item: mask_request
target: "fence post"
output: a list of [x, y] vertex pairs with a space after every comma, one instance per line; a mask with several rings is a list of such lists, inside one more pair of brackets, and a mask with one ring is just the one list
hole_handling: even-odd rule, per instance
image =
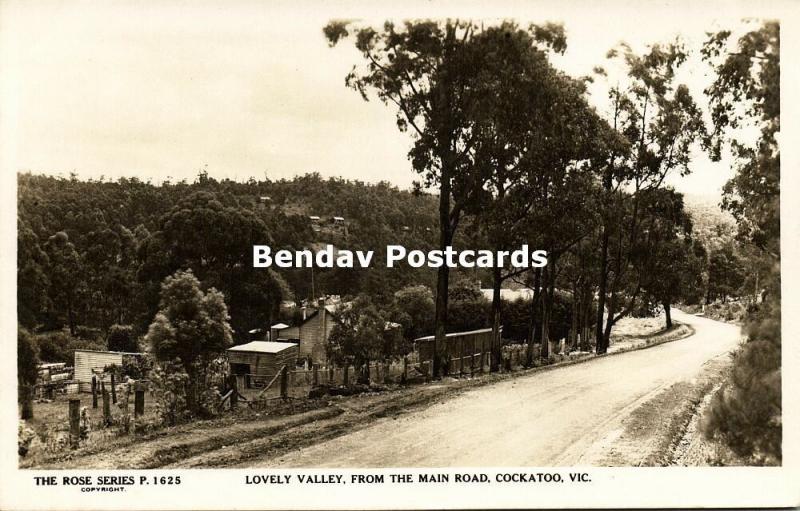
[[101, 392], [103, 404], [103, 413], [104, 425], [109, 426], [111, 422], [110, 404], [109, 395], [108, 391], [105, 386], [104, 381], [101, 381]]
[[462, 335], [461, 340], [461, 350], [460, 357], [461, 355], [460, 366], [460, 377], [463, 377], [464, 371], [465, 346], [464, 338]]
[[286, 365], [284, 365], [281, 370], [280, 393], [282, 399], [285, 400], [288, 398], [288, 369]]
[[313, 364], [312, 368], [313, 372], [313, 385], [318, 387], [319, 383], [318, 364]]
[[228, 385], [229, 389], [233, 391], [230, 397], [230, 406], [232, 410], [236, 409], [238, 404], [238, 380], [236, 374], [232, 374], [228, 376]]
[[408, 357], [407, 355], [403, 357], [403, 366], [401, 378], [401, 383], [406, 383], [407, 379], [408, 365]]
[[98, 407], [97, 390], [97, 380], [96, 375], [92, 375], [92, 380], [91, 384], [92, 390], [92, 405], [93, 409], [97, 409]]
[[480, 366], [480, 372], [482, 375], [485, 371], [485, 338], [482, 334], [481, 337], [481, 345]]
[[114, 373], [112, 373], [111, 376], [111, 389], [112, 403], [115, 404], [117, 403], [117, 398], [115, 386], [116, 382]]
[[145, 400], [145, 391], [138, 386], [135, 389], [135, 393], [134, 414], [136, 418], [144, 414]]
[[123, 429], [126, 433], [130, 433], [130, 427], [129, 404], [129, 398], [128, 394], [127, 389], [121, 394], [120, 399], [121, 400], [119, 405], [122, 411], [122, 421]]
[[73, 448], [78, 446], [80, 435], [80, 399], [69, 399], [69, 434], [70, 444]]

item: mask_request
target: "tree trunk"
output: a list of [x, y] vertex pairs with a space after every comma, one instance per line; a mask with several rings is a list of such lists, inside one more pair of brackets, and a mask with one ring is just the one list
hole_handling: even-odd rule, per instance
[[361, 377], [360, 379], [363, 384], [369, 385], [370, 381], [370, 361], [367, 359], [364, 364], [361, 373]]
[[605, 327], [603, 331], [603, 351], [597, 351], [598, 354], [607, 352], [607, 350], [610, 344], [610, 335], [612, 328], [614, 324], [614, 313], [616, 302], [616, 296], [613, 294], [609, 303], [609, 308], [605, 323]]
[[531, 301], [529, 323], [528, 340], [527, 338], [528, 344], [526, 352], [526, 366], [530, 368], [533, 364], [533, 348], [536, 337], [536, 332], [538, 324], [537, 319], [537, 315], [540, 298], [540, 294], [542, 269], [537, 267], [534, 271], [533, 290], [533, 296]]
[[671, 315], [671, 306], [669, 302], [664, 302], [663, 304], [665, 312], [666, 324], [666, 328], [670, 329], [673, 325]]
[[568, 351], [572, 351], [577, 350], [577, 342], [579, 326], [579, 312], [580, 308], [579, 297], [579, 290], [577, 284], [573, 288], [572, 296], [571, 319], [571, 327], [569, 335], [570, 335]]
[[492, 310], [492, 338], [490, 368], [490, 372], [497, 372], [499, 368], [501, 349], [501, 334], [500, 330], [501, 308], [502, 304], [501, 300], [502, 268], [496, 266], [493, 270], [493, 287]]
[[67, 296], [67, 306], [68, 324], [71, 336], [75, 337], [76, 333], [76, 328], [72, 301], [73, 303], [71, 291]]
[[[433, 378], [441, 377], [441, 359], [440, 352], [446, 343], [447, 310], [448, 306], [449, 274], [449, 267], [445, 263], [437, 269], [437, 283], [433, 350]], [[451, 241], [452, 237], [450, 218], [450, 180], [449, 171], [444, 164], [442, 170], [439, 210], [440, 236], [439, 248], [444, 251]]]
[[549, 345], [549, 330], [550, 308], [550, 303], [548, 289], [550, 281], [552, 277], [552, 268], [548, 265], [544, 267], [543, 276], [543, 286], [544, 296], [542, 302], [541, 342], [540, 358], [545, 359], [549, 358], [550, 354]]
[[583, 327], [580, 347], [582, 351], [589, 351], [591, 347], [590, 345], [589, 338], [591, 332], [592, 322], [591, 306], [593, 302], [593, 296], [592, 289], [587, 287], [584, 293], [583, 307], [584, 307], [582, 314], [583, 318]]
[[605, 341], [606, 338], [603, 329], [603, 318], [605, 309], [607, 288], [608, 270], [608, 260], [609, 234], [605, 224], [602, 229], [601, 249], [600, 270], [600, 275], [598, 295], [598, 300], [596, 316], [596, 329], [595, 333], [596, 343], [596, 353], [601, 354], [606, 353], [608, 346]]
[[29, 420], [34, 417], [33, 404], [33, 388], [28, 385], [19, 385], [18, 389], [19, 395], [19, 401], [21, 405], [21, 419], [25, 420]]

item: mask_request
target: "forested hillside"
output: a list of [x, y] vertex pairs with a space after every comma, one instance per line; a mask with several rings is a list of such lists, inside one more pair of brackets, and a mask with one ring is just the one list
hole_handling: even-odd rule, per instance
[[732, 215], [720, 207], [721, 199], [716, 196], [710, 195], [684, 194], [685, 206], [692, 219], [694, 237], [701, 241], [708, 250], [718, 249], [732, 242], [736, 234], [736, 222]]
[[[390, 294], [408, 283], [432, 283], [430, 271], [406, 268], [392, 271], [379, 264], [365, 270], [315, 270], [315, 276], [307, 269], [273, 271], [252, 268], [252, 244], [268, 244], [277, 248], [301, 248], [324, 242], [352, 249], [380, 249], [388, 243], [399, 243], [411, 247], [430, 248], [434, 242], [435, 198], [403, 191], [385, 183], [369, 184], [308, 174], [290, 180], [237, 182], [213, 180], [202, 172], [194, 182], [165, 183], [159, 186], [132, 178], [110, 182], [27, 174], [18, 177], [19, 317], [24, 326], [45, 331], [67, 326], [74, 336], [80, 329], [100, 329], [104, 334], [112, 324], [133, 324], [139, 334], [146, 330], [156, 309], [160, 282], [179, 268], [191, 268], [205, 286], [222, 289], [231, 310], [232, 325], [237, 333], [261, 326], [277, 318], [280, 301], [297, 301], [325, 294]], [[329, 229], [332, 216], [344, 217], [345, 229]], [[321, 216], [316, 229], [309, 217]]]

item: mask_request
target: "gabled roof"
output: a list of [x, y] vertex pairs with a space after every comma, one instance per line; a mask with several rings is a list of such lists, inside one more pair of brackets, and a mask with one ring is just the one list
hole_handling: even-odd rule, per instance
[[254, 353], [277, 353], [296, 346], [296, 343], [261, 341], [253, 341], [248, 343], [231, 347], [227, 351], [247, 352]]
[[[332, 304], [327, 304], [324, 308], [327, 313], [335, 318], [335, 314], [339, 306]], [[308, 315], [305, 320], [301, 321], [301, 325], [309, 321], [313, 318], [318, 314], [320, 309], [318, 307]]]
[[289, 328], [289, 325], [288, 325], [284, 323], [276, 323], [269, 328], [274, 329], [280, 330], [281, 329]]

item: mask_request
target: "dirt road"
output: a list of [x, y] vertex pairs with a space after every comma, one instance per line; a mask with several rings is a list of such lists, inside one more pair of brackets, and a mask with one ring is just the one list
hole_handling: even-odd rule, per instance
[[549, 466], [593, 464], [627, 416], [635, 409], [675, 383], [692, 379], [701, 371], [703, 364], [732, 350], [740, 340], [740, 327], [674, 311], [674, 319], [692, 325], [696, 335], [678, 341], [506, 381], [473, 390], [422, 410], [380, 420], [365, 428], [276, 458], [250, 459], [245, 466], [328, 467], [376, 467], [399, 466], [435, 467], [458, 466]]

